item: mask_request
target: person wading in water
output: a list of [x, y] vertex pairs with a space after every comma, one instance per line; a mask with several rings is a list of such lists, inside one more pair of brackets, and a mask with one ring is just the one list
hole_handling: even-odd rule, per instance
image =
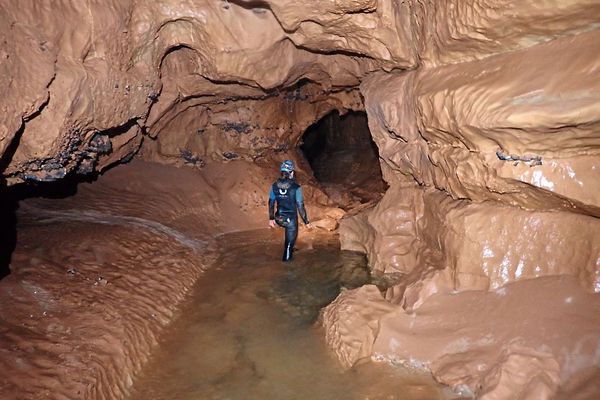
[[[305, 225], [310, 229], [312, 228], [305, 209], [303, 196], [301, 186], [295, 181], [294, 174], [294, 163], [290, 160], [285, 160], [280, 167], [281, 175], [279, 179], [273, 183], [269, 196], [269, 227], [274, 228], [278, 225], [285, 228], [285, 239], [283, 256], [282, 260], [286, 262], [291, 260], [293, 255], [294, 246], [298, 233], [298, 213], [299, 213]], [[275, 204], [277, 204], [277, 210], [275, 213]]]

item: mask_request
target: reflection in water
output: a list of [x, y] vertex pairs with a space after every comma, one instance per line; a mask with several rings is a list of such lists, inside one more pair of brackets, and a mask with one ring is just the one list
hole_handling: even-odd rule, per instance
[[279, 260], [280, 243], [265, 231], [227, 235], [221, 239], [222, 254], [216, 267], [206, 272], [148, 366], [134, 387], [132, 398], [136, 400], [163, 399], [183, 400], [242, 399], [438, 399], [447, 398], [445, 391], [427, 378], [379, 364], [367, 364], [344, 372], [326, 348], [321, 334], [314, 324], [320, 309], [336, 297], [341, 287], [352, 288], [364, 284], [368, 278], [364, 256], [350, 252], [340, 252], [333, 240], [322, 240], [313, 250], [299, 250], [293, 263], [283, 264]]

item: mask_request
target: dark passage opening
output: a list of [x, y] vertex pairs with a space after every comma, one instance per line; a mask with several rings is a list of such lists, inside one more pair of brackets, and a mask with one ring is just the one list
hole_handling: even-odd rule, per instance
[[60, 180], [47, 182], [30, 182], [17, 184], [8, 188], [4, 182], [0, 182], [0, 281], [11, 273], [10, 267], [12, 256], [17, 244], [18, 236], [17, 228], [18, 222], [18, 213], [20, 202], [30, 198], [41, 198], [64, 199], [75, 195], [79, 184], [83, 182], [92, 182], [98, 178], [97, 172], [92, 174], [83, 176], [74, 174], [70, 174]]
[[387, 184], [383, 180], [380, 166], [377, 146], [373, 141], [369, 130], [366, 112], [350, 112], [342, 116], [337, 111], [333, 111], [308, 128], [304, 134], [301, 148], [313, 171], [315, 177], [319, 182], [326, 193], [343, 208], [351, 208], [360, 204], [380, 199], [387, 188]]

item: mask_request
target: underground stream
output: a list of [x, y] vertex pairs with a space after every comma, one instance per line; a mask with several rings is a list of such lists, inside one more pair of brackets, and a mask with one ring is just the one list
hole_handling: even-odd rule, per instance
[[[468, 398], [475, 400], [600, 400], [600, 1], [420, 0], [335, 1], [213, 0], [4, 0], [0, 1], [0, 351], [0, 400], [426, 400]], [[282, 264], [283, 233], [274, 220], [290, 222], [305, 205], [293, 262]], [[277, 200], [278, 214], [266, 208]]]
[[382, 364], [364, 364], [349, 370], [343, 370], [327, 349], [316, 322], [321, 308], [329, 303], [343, 290], [361, 286], [369, 280], [365, 257], [359, 253], [340, 250], [336, 236], [324, 235], [299, 251], [295, 260], [289, 264], [281, 263], [274, 255], [279, 253], [280, 244], [268, 230], [223, 235], [219, 240], [219, 257], [215, 265], [202, 276], [192, 293], [183, 305], [175, 322], [168, 329], [149, 363], [135, 384], [130, 400], [159, 399], [187, 400], [208, 399], [443, 399], [452, 397], [449, 391], [438, 385], [429, 377]]

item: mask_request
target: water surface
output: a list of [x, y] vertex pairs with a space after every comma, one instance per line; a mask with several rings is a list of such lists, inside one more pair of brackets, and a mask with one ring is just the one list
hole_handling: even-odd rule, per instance
[[266, 230], [226, 235], [220, 239], [222, 253], [215, 267], [205, 273], [174, 323], [167, 331], [161, 344], [142, 375], [135, 384], [132, 399], [212, 400], [361, 399], [446, 399], [450, 392], [432, 382], [431, 378], [377, 363], [368, 363], [350, 370], [342, 369], [324, 343], [323, 335], [316, 323], [320, 309], [336, 297], [340, 289], [360, 286], [368, 280], [365, 257], [361, 254], [341, 251], [335, 238], [325, 237], [315, 241], [312, 246], [302, 245], [291, 264], [279, 262], [282, 238]]

